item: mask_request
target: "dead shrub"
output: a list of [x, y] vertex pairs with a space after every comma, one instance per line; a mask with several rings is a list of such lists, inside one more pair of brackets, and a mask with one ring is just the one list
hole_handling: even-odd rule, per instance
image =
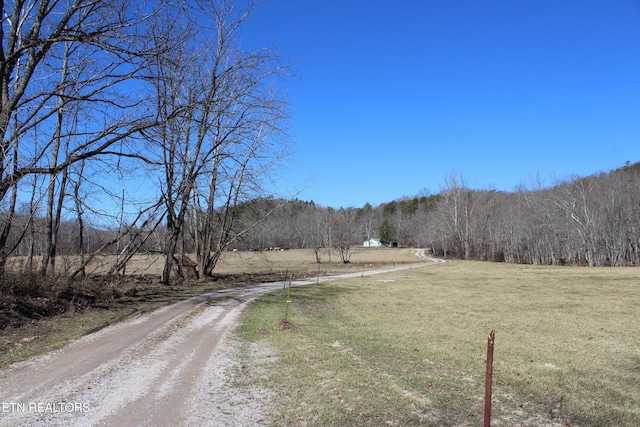
[[7, 273], [0, 278], [0, 330], [9, 327], [18, 327], [35, 320], [68, 312], [72, 312], [94, 306], [106, 308], [114, 304], [122, 303], [122, 299], [136, 297], [147, 289], [156, 285], [157, 280], [150, 277], [120, 278], [102, 276], [86, 277], [74, 280], [59, 276], [45, 277], [34, 274], [23, 274]]

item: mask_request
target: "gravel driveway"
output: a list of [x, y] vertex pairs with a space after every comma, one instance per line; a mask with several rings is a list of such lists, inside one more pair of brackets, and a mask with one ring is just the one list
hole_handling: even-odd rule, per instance
[[[61, 349], [10, 366], [0, 372], [0, 426], [106, 425], [190, 426], [194, 425], [227, 426], [269, 425], [270, 399], [268, 390], [238, 388], [233, 386], [235, 372], [240, 369], [237, 354], [237, 345], [232, 338], [232, 333], [244, 308], [256, 297], [283, 287], [283, 282], [257, 285], [251, 288], [230, 289], [196, 297], [106, 328], [75, 341]], [[428, 258], [419, 250], [416, 255], [426, 260], [420, 263], [320, 278], [320, 282], [426, 266], [440, 261]], [[293, 281], [293, 286], [317, 283], [316, 279]], [[223, 294], [229, 297], [212, 305], [211, 299]]]

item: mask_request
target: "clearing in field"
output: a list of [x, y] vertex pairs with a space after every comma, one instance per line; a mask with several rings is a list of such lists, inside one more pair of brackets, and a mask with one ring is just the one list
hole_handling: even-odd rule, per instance
[[281, 331], [278, 326], [285, 314], [287, 294], [277, 292], [259, 299], [248, 311], [238, 332], [244, 343], [244, 380], [274, 389], [280, 409], [273, 414], [275, 425], [411, 425], [476, 426], [482, 424], [487, 333], [496, 329], [492, 426], [640, 426], [640, 340], [637, 310], [640, 305], [639, 270], [635, 268], [593, 268], [533, 266], [472, 262], [452, 262], [381, 276], [356, 278], [322, 285], [291, 289], [288, 319], [294, 328]]

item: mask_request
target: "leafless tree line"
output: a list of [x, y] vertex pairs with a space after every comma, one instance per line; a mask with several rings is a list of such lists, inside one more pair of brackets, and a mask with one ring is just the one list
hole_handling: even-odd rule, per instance
[[[72, 275], [83, 275], [86, 264], [98, 253], [109, 251], [118, 255], [113, 272], [123, 271], [129, 258], [141, 250], [157, 250], [165, 256], [164, 283], [189, 272], [201, 278], [211, 273], [220, 253], [242, 233], [238, 228], [237, 205], [261, 194], [262, 184], [286, 151], [283, 135], [286, 105], [276, 84], [289, 72], [273, 48], [243, 49], [238, 34], [252, 10], [251, 3], [229, 0], [195, 0], [190, 2], [109, 0], [18, 0], [2, 3], [2, 41], [0, 53], [0, 247], [0, 272], [4, 271], [8, 256], [21, 254], [27, 257], [30, 270], [45, 275], [54, 272], [61, 251], [80, 256], [80, 266]], [[196, 253], [195, 265], [184, 255], [190, 249]]]
[[[320, 206], [311, 201], [289, 200], [258, 197], [238, 203], [234, 214], [238, 219], [228, 228], [216, 226], [213, 241], [225, 240], [223, 234], [227, 233], [225, 250], [234, 249], [256, 251], [303, 248], [312, 249], [318, 263], [350, 256], [345, 250], [373, 238], [381, 238], [383, 243], [430, 248], [435, 255], [467, 259], [534, 264], [607, 266], [636, 265], [640, 263], [638, 248], [640, 240], [640, 164], [626, 166], [617, 170], [588, 177], [577, 177], [547, 186], [537, 181], [511, 192], [470, 189], [461, 175], [449, 176], [440, 192], [395, 200], [375, 207], [368, 204], [360, 208], [335, 208]], [[171, 231], [170, 227], [148, 223], [146, 227], [130, 229], [126, 234], [121, 230], [88, 228], [85, 240], [85, 252], [123, 253], [122, 248], [133, 248], [137, 251], [164, 253]], [[15, 229], [32, 230], [20, 243], [14, 253], [27, 256], [36, 242], [40, 252], [44, 252], [46, 221], [42, 216], [30, 223], [28, 212], [21, 212], [14, 220], [20, 223]], [[201, 241], [197, 238], [201, 224], [206, 220], [206, 212], [186, 212], [183, 234], [179, 240], [181, 254], [196, 254]], [[63, 221], [59, 229], [59, 246], [63, 253], [78, 253], [77, 223]], [[224, 217], [225, 207], [214, 214], [220, 219]]]
[[512, 193], [502, 193], [494, 191], [471, 191], [466, 188], [462, 179], [452, 179], [443, 194], [445, 202], [439, 208], [439, 240], [434, 240], [434, 247], [438, 252], [466, 259], [472, 258], [532, 264], [602, 266], [639, 265], [638, 248], [640, 241], [638, 229], [640, 222], [640, 164], [628, 165], [617, 170], [588, 177], [575, 177], [545, 188], [537, 181]]
[[[440, 193], [404, 198], [374, 207], [367, 204], [361, 208], [325, 208], [311, 202], [291, 201], [256, 227], [236, 244], [239, 249], [258, 250], [275, 247], [298, 248], [332, 248], [345, 244], [357, 245], [373, 237], [381, 238], [384, 243], [396, 242], [402, 246], [428, 247], [437, 255], [458, 258], [533, 264], [602, 266], [639, 265], [640, 225], [640, 164], [628, 164], [620, 169], [587, 177], [576, 177], [545, 187], [539, 180], [510, 192], [470, 189], [461, 175], [448, 176]], [[254, 203], [270, 204], [275, 201], [263, 200]]]

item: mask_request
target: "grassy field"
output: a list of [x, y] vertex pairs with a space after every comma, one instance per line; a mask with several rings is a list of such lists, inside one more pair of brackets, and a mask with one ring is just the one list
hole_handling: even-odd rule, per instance
[[257, 300], [246, 313], [238, 333], [244, 344], [245, 383], [256, 383], [274, 390], [279, 408], [274, 414], [278, 426], [366, 426], [387, 425], [480, 426], [483, 420], [484, 382], [487, 336], [492, 329], [496, 331], [493, 411], [492, 426], [640, 426], [640, 270], [636, 268], [593, 268], [530, 266], [473, 262], [450, 262], [420, 269], [292, 289], [288, 320], [295, 328], [282, 330], [278, 327], [285, 314], [286, 298], [280, 291]]
[[[317, 264], [315, 253], [310, 249], [304, 249], [280, 251], [238, 252], [223, 252], [214, 272], [220, 275], [249, 273], [254, 274], [281, 273], [290, 272], [297, 275], [335, 274], [341, 272], [356, 271], [363, 267], [398, 264], [412, 262], [416, 262], [415, 250], [407, 248], [372, 248], [354, 247], [351, 251], [350, 264], [343, 264], [339, 255], [335, 249], [320, 249], [321, 264]], [[133, 257], [127, 265], [125, 274], [132, 275], [154, 275], [158, 276], [162, 273], [164, 258], [159, 254], [140, 254]], [[114, 255], [97, 256], [86, 268], [87, 274], [98, 275], [106, 273], [112, 266], [116, 260]], [[78, 258], [61, 256], [56, 265], [59, 274], [64, 275], [76, 269], [78, 265]], [[7, 263], [8, 270], [18, 272], [22, 270], [27, 260], [26, 257], [10, 257]], [[37, 256], [34, 260], [34, 266], [39, 266], [40, 260]], [[195, 259], [192, 253], [189, 258]]]
[[344, 264], [335, 250], [322, 249], [320, 253], [321, 263], [317, 263], [313, 250], [307, 249], [280, 251], [254, 252], [226, 252], [216, 267], [216, 273], [221, 274], [231, 274], [241, 272], [277, 273], [283, 275], [288, 272], [298, 277], [335, 274], [382, 266], [420, 262], [416, 257], [414, 249], [404, 248], [353, 248], [349, 264]]

